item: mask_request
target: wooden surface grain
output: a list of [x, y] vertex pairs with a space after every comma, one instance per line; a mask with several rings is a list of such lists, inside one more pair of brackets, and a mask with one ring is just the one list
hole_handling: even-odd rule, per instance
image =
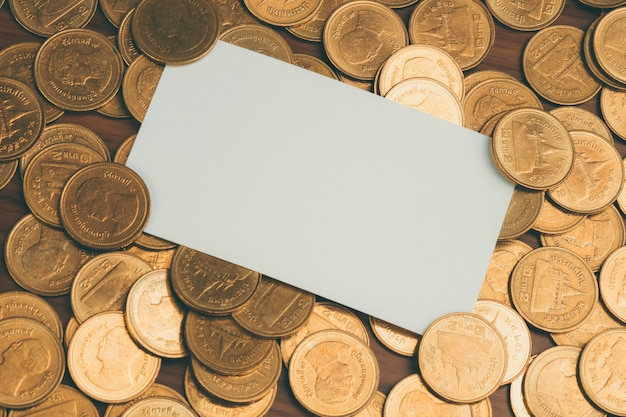
[[[511, 30], [496, 22], [495, 43], [485, 60], [475, 70], [494, 69], [507, 72], [522, 81], [522, 52], [526, 43], [535, 32], [522, 32]], [[113, 155], [123, 139], [137, 132], [140, 124], [131, 119], [113, 119], [102, 116], [95, 112], [79, 113], [66, 112], [58, 121], [78, 123], [90, 128], [102, 137]], [[387, 394], [393, 386], [405, 376], [417, 371], [417, 359], [398, 356], [385, 348], [372, 335], [367, 316], [359, 314], [369, 330], [372, 348], [378, 359], [381, 371], [379, 391]], [[21, 179], [17, 173], [10, 183], [0, 191], [0, 238], [2, 254], [7, 235], [12, 227], [20, 218], [28, 213], [22, 191]], [[0, 50], [17, 42], [31, 41], [42, 42], [46, 40], [29, 33], [18, 24], [11, 15], [8, 5], [4, 4], [0, 10]], [[275, 403], [267, 415], [272, 417], [283, 416], [310, 416], [297, 402], [290, 391], [287, 379], [287, 372], [283, 370]], [[583, 5], [576, 0], [568, 0], [562, 14], [554, 24], [564, 24], [586, 29], [592, 20], [600, 15], [600, 11]], [[164, 360], [157, 382], [164, 383], [183, 393], [183, 374], [188, 361], [184, 360]], [[494, 416], [513, 416], [508, 400], [508, 385], [500, 388], [490, 397]], [[280, 30], [296, 52], [323, 57], [322, 45], [298, 40], [284, 30]], [[72, 315], [68, 296], [46, 298], [57, 310], [65, 325]], [[117, 30], [104, 19], [102, 12], [98, 10], [95, 17], [87, 27], [107, 35], [114, 35]], [[0, 266], [0, 291], [20, 290], [10, 276], [1, 255]], [[552, 345], [549, 335], [533, 329], [533, 353], [537, 353]], [[597, 97], [580, 106], [600, 115]], [[520, 238], [535, 248], [539, 245], [538, 237], [531, 232]], [[413, 7], [397, 10], [406, 23]], [[616, 145], [622, 156], [626, 155], [624, 144], [616, 137]], [[106, 405], [95, 402], [102, 416]], [[73, 385], [67, 371], [63, 383]], [[544, 101], [545, 108], [550, 109], [555, 106]]]

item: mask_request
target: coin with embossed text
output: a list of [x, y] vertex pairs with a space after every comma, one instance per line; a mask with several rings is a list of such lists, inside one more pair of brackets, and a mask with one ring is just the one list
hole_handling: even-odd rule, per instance
[[106, 409], [103, 417], [119, 417], [123, 415], [124, 411], [138, 401], [150, 397], [170, 397], [181, 401], [185, 401], [185, 398], [177, 391], [173, 388], [169, 386], [157, 383], [153, 383], [148, 389], [138, 396], [127, 402], [116, 404], [109, 404]]
[[12, 410], [9, 415], [11, 417], [19, 417], [62, 416], [99, 417], [98, 411], [92, 400], [80, 391], [75, 388], [68, 385], [61, 384], [42, 402], [32, 407], [22, 410]]
[[9, 5], [16, 20], [27, 30], [37, 35], [45, 37], [49, 37], [58, 32], [74, 28], [81, 28], [86, 26], [92, 19], [97, 9], [98, 1], [92, 0], [46, 1], [32, 0], [9, 0]]
[[275, 30], [270, 27], [257, 24], [242, 24], [244, 25], [234, 26], [220, 34], [220, 40], [272, 57], [292, 64], [294, 60], [292, 49], [288, 42]]
[[243, 0], [245, 5], [250, 12], [260, 20], [274, 26], [289, 26], [301, 24], [309, 19], [317, 10], [321, 4], [321, 0], [293, 0], [289, 1], [279, 0]]

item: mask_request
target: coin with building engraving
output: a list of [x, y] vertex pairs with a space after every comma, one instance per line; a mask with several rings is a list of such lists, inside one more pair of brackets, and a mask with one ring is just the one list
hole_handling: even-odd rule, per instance
[[95, 14], [98, 4], [98, 0], [77, 0], [55, 1], [23, 0], [9, 0], [9, 5], [14, 17], [22, 27], [35, 34], [44, 37], [49, 37], [57, 33], [68, 29], [85, 27], [92, 19]]
[[11, 417], [41, 417], [45, 416], [66, 417], [72, 416], [89, 417], [99, 417], [98, 410], [90, 398], [72, 386], [60, 384], [44, 401], [32, 407], [22, 410], [12, 410], [9, 415]]

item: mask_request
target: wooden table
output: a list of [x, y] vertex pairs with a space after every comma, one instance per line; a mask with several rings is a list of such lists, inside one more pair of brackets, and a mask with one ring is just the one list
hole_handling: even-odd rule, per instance
[[[509, 29], [496, 22], [496, 35], [495, 42], [488, 56], [475, 70], [494, 69], [504, 71], [522, 80], [522, 52], [526, 43], [535, 32], [520, 32]], [[79, 113], [66, 112], [58, 121], [78, 123], [90, 128], [102, 137], [113, 155], [123, 139], [138, 131], [139, 123], [131, 119], [113, 119], [102, 116], [95, 112]], [[379, 361], [381, 374], [379, 390], [386, 394], [402, 378], [417, 371], [417, 359], [397, 355], [388, 350], [377, 341], [370, 329], [371, 346]], [[14, 224], [29, 211], [25, 203], [22, 191], [21, 179], [18, 173], [0, 193], [0, 238], [2, 255], [7, 235]], [[17, 42], [32, 41], [41, 42], [45, 40], [25, 31], [12, 17], [7, 3], [0, 10], [0, 50]], [[285, 370], [279, 381], [279, 390], [274, 404], [267, 416], [310, 416], [297, 402], [290, 391]], [[563, 13], [554, 24], [572, 25], [585, 30], [592, 20], [600, 15], [600, 11], [584, 6], [576, 0], [568, 0]], [[183, 393], [183, 374], [187, 360], [165, 360], [157, 380]], [[509, 385], [498, 389], [490, 398], [494, 416], [513, 416], [508, 401]], [[323, 49], [321, 45], [298, 40], [282, 29], [281, 32], [296, 52], [323, 57]], [[47, 299], [56, 309], [65, 325], [72, 314], [68, 295]], [[95, 17], [87, 27], [107, 35], [115, 35], [116, 29], [106, 21], [99, 9]], [[4, 263], [4, 257], [0, 255], [0, 291], [19, 290], [18, 286], [11, 278]], [[548, 335], [533, 329], [533, 353], [537, 353], [554, 344]], [[538, 236], [531, 232], [522, 236], [522, 240], [534, 247], [540, 246]], [[599, 115], [598, 97], [580, 106]], [[397, 10], [406, 23], [413, 7]], [[616, 137], [616, 145], [622, 156], [626, 156], [626, 146]], [[73, 385], [67, 371], [63, 383]], [[359, 315], [369, 329], [368, 319], [364, 314]], [[104, 404], [95, 403], [102, 414], [105, 408]], [[555, 106], [544, 101], [545, 108], [550, 109]]]

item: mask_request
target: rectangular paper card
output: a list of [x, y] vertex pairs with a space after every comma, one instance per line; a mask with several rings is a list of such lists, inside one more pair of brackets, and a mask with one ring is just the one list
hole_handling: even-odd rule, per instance
[[151, 195], [152, 211], [146, 232], [256, 271], [420, 334], [437, 317], [454, 311], [472, 311], [514, 188], [496, 169], [491, 159], [488, 137], [304, 69], [219, 41], [205, 58], [190, 65], [165, 68], [127, 163], [145, 179]]

